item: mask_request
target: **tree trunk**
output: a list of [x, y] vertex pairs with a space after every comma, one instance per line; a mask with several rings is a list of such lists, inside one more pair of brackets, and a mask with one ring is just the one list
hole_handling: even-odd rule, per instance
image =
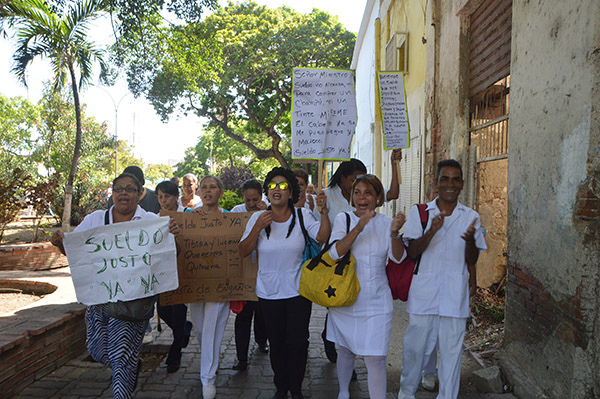
[[81, 113], [80, 102], [75, 72], [72, 63], [70, 63], [69, 68], [71, 79], [74, 102], [76, 117], [76, 131], [74, 151], [70, 171], [65, 188], [64, 203], [64, 208], [62, 220], [62, 227], [63, 231], [70, 231], [70, 226], [71, 210], [74, 182], [81, 152], [82, 132]]

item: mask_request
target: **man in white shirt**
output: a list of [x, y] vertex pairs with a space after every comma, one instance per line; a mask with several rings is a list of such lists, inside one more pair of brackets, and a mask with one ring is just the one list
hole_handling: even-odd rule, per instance
[[408, 255], [418, 260], [418, 273], [413, 276], [407, 304], [409, 324], [404, 336], [403, 353], [403, 368], [398, 399], [413, 399], [420, 380], [423, 367], [439, 339], [440, 364], [438, 372], [439, 384], [438, 399], [456, 399], [459, 391], [462, 347], [467, 319], [469, 315], [469, 295], [476, 291], [476, 263], [480, 252], [487, 249], [478, 213], [457, 201], [464, 184], [461, 165], [456, 160], [446, 160], [438, 163], [436, 176], [438, 197], [427, 205], [428, 223], [423, 231], [418, 210], [412, 207], [405, 226], [404, 238], [408, 247]]

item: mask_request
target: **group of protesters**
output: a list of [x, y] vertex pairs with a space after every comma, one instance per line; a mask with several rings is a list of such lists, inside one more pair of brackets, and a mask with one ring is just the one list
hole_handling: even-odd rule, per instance
[[[476, 286], [475, 265], [479, 254], [486, 246], [478, 213], [457, 201], [464, 184], [461, 165], [455, 160], [440, 161], [436, 174], [437, 196], [426, 205], [427, 223], [423, 225], [417, 207], [412, 207], [407, 216], [399, 211], [393, 218], [376, 212], [378, 207], [399, 197], [398, 163], [403, 155], [399, 149], [391, 153], [392, 177], [388, 190], [357, 158], [342, 162], [333, 175], [327, 188], [312, 194], [306, 170], [277, 167], [269, 172], [262, 183], [252, 178], [240, 187], [244, 202], [234, 207], [230, 212], [252, 212], [239, 244], [240, 256], [258, 256], [256, 287], [257, 301], [248, 301], [237, 312], [235, 323], [237, 362], [232, 368], [242, 373], [249, 367], [248, 354], [252, 322], [254, 318], [254, 338], [260, 351], [269, 353], [276, 391], [273, 399], [301, 399], [309, 344], [309, 325], [312, 303], [298, 293], [300, 276], [306, 242], [299, 224], [303, 223], [308, 236], [322, 245], [331, 243], [329, 254], [334, 261], [351, 251], [356, 260], [356, 274], [361, 287], [357, 300], [350, 306], [329, 308], [322, 335], [327, 359], [336, 364], [340, 399], [350, 398], [349, 387], [353, 378], [355, 356], [363, 356], [367, 368], [369, 396], [374, 399], [385, 399], [387, 386], [386, 360], [391, 334], [393, 302], [386, 271], [388, 260], [399, 263], [408, 256], [417, 260], [418, 272], [413, 277], [407, 304], [409, 324], [404, 337], [403, 362], [399, 399], [413, 399], [420, 381], [426, 389], [435, 389], [435, 378], [439, 380], [439, 399], [456, 399], [459, 390], [462, 346], [469, 310], [469, 298]], [[201, 213], [228, 212], [218, 206], [224, 191], [223, 183], [216, 176], [205, 176], [199, 180], [194, 174], [184, 175], [181, 194], [178, 179], [159, 183], [154, 191], [144, 188], [144, 177], [140, 167], [127, 167], [113, 182], [109, 209], [90, 213], [74, 231], [81, 231], [102, 225], [156, 217], [160, 210]], [[194, 331], [201, 348], [200, 375], [204, 399], [216, 397], [216, 378], [222, 341], [230, 309], [230, 302], [211, 302], [164, 306], [157, 304], [158, 314], [173, 330], [173, 341], [166, 360], [168, 374], [180, 368], [182, 353]], [[147, 321], [133, 322], [109, 317], [105, 304], [88, 306], [85, 317], [88, 349], [94, 360], [112, 368], [114, 398], [130, 398], [135, 390], [141, 365], [139, 356]], [[63, 232], [56, 232], [51, 241], [64, 253]], [[181, 232], [172, 218], [168, 230], [177, 237]]]

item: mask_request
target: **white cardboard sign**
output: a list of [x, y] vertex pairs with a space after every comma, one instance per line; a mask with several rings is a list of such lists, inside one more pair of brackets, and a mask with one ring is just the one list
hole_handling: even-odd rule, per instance
[[294, 68], [292, 110], [292, 158], [297, 159], [346, 160], [351, 158], [350, 146], [355, 130], [357, 118], [356, 101], [356, 95], [353, 71], [349, 70], [341, 70], [310, 68]]
[[86, 230], [81, 232], [66, 233], [63, 242], [68, 259], [78, 301], [87, 305], [92, 305], [104, 303], [137, 299], [176, 289], [178, 285], [176, 250], [174, 236], [168, 232], [169, 217], [151, 219], [111, 224]]
[[407, 114], [403, 75], [401, 72], [378, 72], [378, 76], [380, 92], [380, 99], [384, 136], [384, 147], [386, 150], [403, 148], [408, 148], [410, 143], [409, 132], [410, 132]]

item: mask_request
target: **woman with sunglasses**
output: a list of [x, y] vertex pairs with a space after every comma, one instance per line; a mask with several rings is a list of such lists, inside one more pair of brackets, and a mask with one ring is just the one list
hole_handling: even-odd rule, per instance
[[388, 257], [399, 263], [405, 256], [404, 246], [399, 231], [403, 225], [406, 217], [400, 212], [393, 218], [375, 212], [375, 209], [384, 204], [384, 189], [379, 179], [375, 175], [364, 174], [356, 177], [352, 187], [351, 205], [356, 209], [350, 215], [350, 229], [347, 234], [347, 220], [345, 212], [336, 216], [331, 241], [337, 240], [329, 251], [331, 258], [337, 260], [351, 250], [356, 262], [356, 272], [360, 285], [360, 292], [355, 303], [346, 307], [329, 308], [329, 315], [327, 323], [327, 339], [338, 344], [337, 368], [340, 391], [338, 399], [349, 399], [349, 387], [354, 366], [354, 359], [357, 354], [363, 356], [368, 372], [368, 390], [371, 399], [384, 399], [386, 395], [386, 359], [390, 337], [393, 307], [393, 302], [385, 269]]
[[[86, 342], [88, 350], [94, 360], [112, 369], [112, 384], [113, 398], [124, 399], [132, 397], [137, 383], [137, 376], [142, 366], [139, 357], [144, 334], [148, 321], [135, 322], [117, 319], [107, 315], [107, 304], [89, 305], [85, 313], [86, 335]], [[113, 181], [113, 197], [114, 203], [109, 210], [98, 210], [86, 216], [80, 225], [75, 228], [76, 233], [107, 224], [120, 223], [158, 217], [156, 214], [143, 210], [138, 204], [143, 192], [143, 186], [133, 174], [123, 173]], [[63, 243], [64, 235], [62, 231], [56, 231], [51, 239], [51, 243], [65, 255]], [[178, 228], [172, 219], [168, 230], [173, 234], [178, 234]]]
[[270, 346], [270, 357], [276, 389], [275, 399], [285, 399], [289, 390], [293, 399], [302, 399], [301, 387], [304, 376], [306, 365], [309, 333], [308, 328], [312, 303], [298, 294], [299, 282], [305, 244], [303, 233], [297, 222], [297, 212], [302, 212], [306, 229], [310, 237], [321, 243], [327, 242], [330, 231], [330, 224], [327, 216], [326, 197], [322, 192], [317, 195], [317, 204], [324, 208], [320, 223], [313, 217], [308, 209], [293, 207], [298, 200], [300, 191], [295, 174], [289, 169], [276, 167], [267, 174], [263, 187], [271, 204], [266, 210], [254, 213], [248, 222], [240, 244], [240, 256], [245, 257], [257, 249], [259, 266], [256, 287], [256, 292], [264, 317]]

